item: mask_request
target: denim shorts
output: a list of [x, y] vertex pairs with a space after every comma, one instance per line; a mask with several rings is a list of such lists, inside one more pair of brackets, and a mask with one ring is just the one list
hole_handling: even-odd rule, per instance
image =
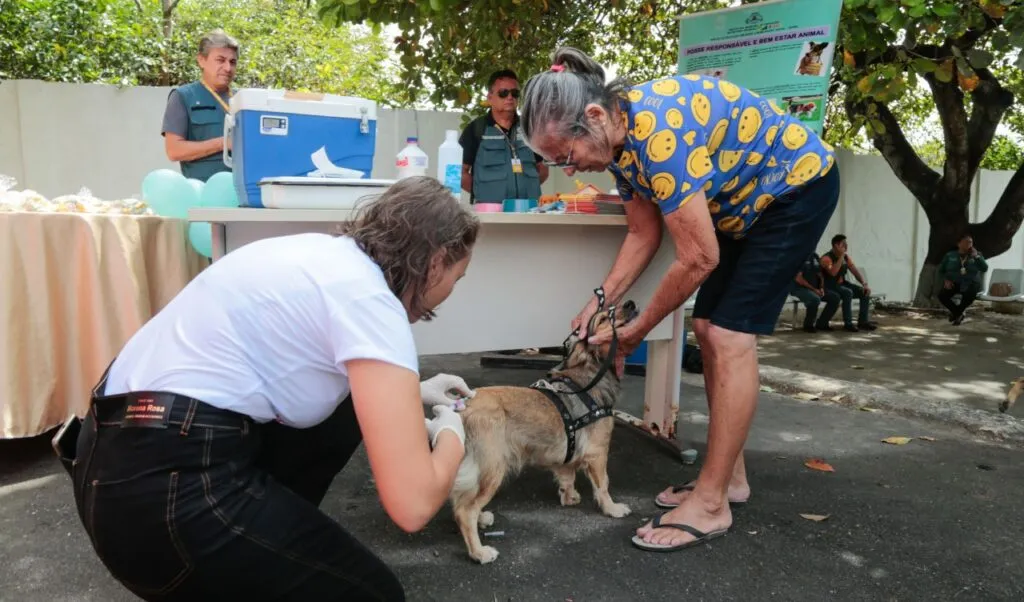
[[714, 325], [733, 331], [763, 335], [772, 334], [795, 276], [808, 256], [816, 247], [838, 203], [840, 184], [839, 168], [834, 168], [827, 174], [804, 187], [778, 199], [768, 207], [743, 239], [734, 239], [718, 235], [720, 252], [718, 265], [701, 286], [695, 302], [693, 317], [707, 319]]

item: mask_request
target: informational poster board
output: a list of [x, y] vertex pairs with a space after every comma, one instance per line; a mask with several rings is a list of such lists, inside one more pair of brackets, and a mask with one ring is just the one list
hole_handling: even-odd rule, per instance
[[749, 89], [785, 108], [819, 134], [822, 130], [828, 98], [829, 79], [843, 0], [770, 0], [753, 4], [686, 15], [680, 18], [679, 74], [697, 74], [718, 77]]

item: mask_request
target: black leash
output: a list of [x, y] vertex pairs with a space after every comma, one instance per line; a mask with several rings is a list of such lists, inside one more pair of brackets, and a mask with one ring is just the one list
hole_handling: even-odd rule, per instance
[[[578, 396], [589, 411], [578, 419], [573, 419], [566, 404], [558, 392], [542, 387], [532, 387], [542, 392], [552, 401], [562, 418], [567, 438], [567, 448], [564, 464], [571, 461], [576, 449], [576, 431], [598, 420], [612, 415], [612, 408], [604, 408], [598, 405], [589, 392], [604, 376], [611, 367], [618, 350], [618, 337], [614, 319], [615, 304], [608, 306], [608, 311], [612, 318], [612, 340], [609, 352], [597, 373], [585, 387], [581, 388], [570, 378], [563, 376], [557, 376], [551, 381], [561, 383], [570, 390], [566, 393]], [[603, 287], [593, 290], [599, 301], [598, 309], [588, 324], [588, 335], [592, 330], [594, 320], [604, 308], [605, 298]], [[570, 353], [569, 340], [580, 332], [578, 327], [563, 341], [563, 363]]]

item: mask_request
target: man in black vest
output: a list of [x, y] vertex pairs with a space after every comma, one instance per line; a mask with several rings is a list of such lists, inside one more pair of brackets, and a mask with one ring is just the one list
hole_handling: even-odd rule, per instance
[[548, 168], [540, 157], [525, 144], [519, 124], [517, 107], [520, 91], [517, 75], [511, 69], [494, 72], [489, 78], [487, 98], [490, 108], [487, 114], [474, 120], [465, 128], [459, 140], [463, 150], [462, 188], [471, 194], [471, 203], [500, 203], [506, 199], [539, 199], [541, 192], [541, 185], [548, 178]]
[[[825, 289], [820, 259], [816, 253], [812, 252], [804, 262], [791, 285], [790, 294], [800, 300], [806, 308], [803, 330], [807, 332], [813, 333], [819, 330], [828, 331], [832, 330], [829, 323], [839, 306], [840, 296], [837, 292]], [[826, 303], [825, 308], [820, 318], [816, 320], [818, 308], [822, 300]]]
[[218, 29], [205, 34], [199, 44], [197, 61], [201, 70], [200, 80], [174, 89], [169, 95], [164, 117], [162, 132], [164, 136], [166, 154], [169, 160], [179, 162], [183, 176], [205, 182], [216, 173], [230, 170], [222, 161], [225, 143], [223, 136], [224, 122], [229, 109], [232, 83], [235, 77], [239, 46], [237, 41]]
[[[824, 278], [826, 291], [832, 291], [840, 295], [842, 302], [842, 310], [845, 330], [852, 332], [862, 331], [874, 331], [878, 326], [869, 320], [871, 290], [865, 278], [856, 266], [848, 252], [848, 244], [846, 235], [838, 234], [832, 238], [832, 249], [821, 257], [822, 274]], [[859, 302], [859, 313], [857, 326], [853, 325], [852, 314], [852, 298], [857, 298]], [[847, 281], [846, 276], [848, 272], [853, 274], [862, 286]]]

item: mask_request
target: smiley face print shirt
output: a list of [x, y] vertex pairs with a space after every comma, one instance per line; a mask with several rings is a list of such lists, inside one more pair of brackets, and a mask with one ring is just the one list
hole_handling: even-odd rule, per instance
[[828, 173], [835, 166], [834, 150], [811, 130], [770, 101], [724, 80], [692, 75], [665, 78], [634, 87], [628, 92], [629, 106], [624, 117], [628, 131], [626, 144], [617, 162], [610, 167], [622, 198], [629, 202], [634, 192], [659, 204], [663, 214], [672, 213], [703, 189], [717, 231], [740, 239], [764, 210], [776, 199], [794, 191]]

